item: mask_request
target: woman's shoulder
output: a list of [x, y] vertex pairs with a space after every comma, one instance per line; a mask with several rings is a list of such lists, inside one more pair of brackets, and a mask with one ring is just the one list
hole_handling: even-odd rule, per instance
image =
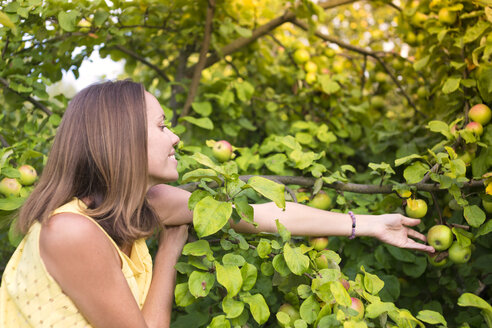
[[50, 263], [55, 266], [63, 264], [64, 260], [78, 258], [82, 261], [86, 258], [96, 255], [103, 261], [108, 261], [115, 260], [120, 262], [118, 253], [108, 235], [93, 221], [81, 214], [70, 212], [63, 212], [52, 215], [47, 221], [43, 222], [39, 238], [40, 255], [46, 263], [49, 270]]

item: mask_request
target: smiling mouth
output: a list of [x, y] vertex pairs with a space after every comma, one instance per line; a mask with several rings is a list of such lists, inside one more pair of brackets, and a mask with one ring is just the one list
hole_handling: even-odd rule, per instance
[[168, 157], [175, 160], [176, 158], [174, 154], [169, 156]]

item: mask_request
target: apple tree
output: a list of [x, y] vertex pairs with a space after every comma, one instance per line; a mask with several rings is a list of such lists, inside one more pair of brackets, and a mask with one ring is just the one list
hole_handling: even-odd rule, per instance
[[[180, 180], [175, 184], [193, 193], [188, 206], [194, 210], [194, 237], [185, 247], [179, 264], [172, 326], [223, 327], [412, 327], [429, 325], [471, 327], [492, 326], [491, 262], [492, 234], [492, 124], [490, 120], [492, 100], [492, 3], [488, 0], [327, 1], [293, 0], [170, 1], [164, 0], [114, 1], [0, 0], [0, 98], [2, 105], [0, 132], [0, 176], [2, 197], [0, 201], [0, 271], [21, 237], [12, 229], [16, 211], [33, 187], [20, 168], [28, 164], [41, 174], [56, 129], [70, 97], [47, 87], [62, 80], [64, 70], [78, 76], [82, 65], [96, 50], [103, 57], [125, 62], [122, 77], [140, 82], [158, 98], [170, 123], [182, 141], [178, 147]], [[241, 235], [229, 228], [229, 219], [255, 221], [251, 204], [271, 201], [282, 208], [288, 200], [343, 213], [379, 214], [396, 212], [423, 219], [417, 229], [425, 234], [443, 227], [428, 237], [444, 246], [433, 256], [388, 246], [372, 239], [329, 237], [327, 247], [292, 235], [277, 221], [278, 234]], [[152, 250], [155, 240], [148, 240]]]

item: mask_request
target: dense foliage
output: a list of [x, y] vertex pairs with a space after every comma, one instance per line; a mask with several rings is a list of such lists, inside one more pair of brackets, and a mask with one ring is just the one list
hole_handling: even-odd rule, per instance
[[[492, 253], [492, 173], [492, 123], [484, 123], [482, 134], [464, 127], [471, 121], [469, 110], [476, 104], [492, 105], [492, 4], [491, 0], [373, 1], [330, 0], [322, 3], [289, 0], [173, 1], [153, 0], [123, 1], [1, 0], [0, 5], [0, 120], [0, 178], [21, 179], [20, 166], [30, 164], [41, 173], [51, 142], [69, 99], [63, 94], [49, 94], [46, 87], [61, 80], [63, 70], [78, 76], [81, 63], [97, 49], [102, 56], [125, 61], [125, 76], [143, 83], [160, 101], [169, 120], [182, 141], [179, 147], [180, 186], [194, 191], [189, 206], [194, 209], [195, 241], [186, 245], [180, 263], [173, 326], [220, 327], [288, 326], [301, 327], [410, 327], [432, 325], [470, 327], [492, 327]], [[228, 218], [252, 220], [254, 214], [249, 204], [272, 200], [281, 208], [288, 200], [309, 203], [323, 188], [331, 198], [331, 211], [374, 214], [402, 212], [422, 198], [429, 207], [417, 229], [424, 233], [437, 223], [449, 226], [457, 246], [472, 252], [468, 262], [447, 261], [452, 249], [440, 252], [434, 260], [421, 253], [395, 248], [371, 239], [330, 237], [328, 249], [317, 251], [303, 237], [293, 237], [278, 223], [278, 235], [240, 235], [229, 229]], [[26, 182], [20, 191], [0, 199], [0, 273], [20, 237], [10, 227], [15, 211], [33, 188]], [[233, 145], [234, 157], [220, 164], [213, 156], [213, 145], [223, 138]], [[363, 317], [347, 307], [361, 299], [365, 308]], [[293, 305], [293, 311], [278, 311], [284, 302]]]

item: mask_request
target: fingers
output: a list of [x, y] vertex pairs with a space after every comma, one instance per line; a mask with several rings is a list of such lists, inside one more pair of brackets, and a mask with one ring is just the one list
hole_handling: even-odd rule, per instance
[[431, 246], [415, 242], [415, 241], [409, 238], [408, 239], [406, 245], [403, 247], [406, 248], [423, 251], [430, 253], [434, 253], [435, 251], [435, 249]]
[[427, 241], [426, 236], [412, 229], [408, 228], [407, 229], [407, 235], [411, 237], [416, 238], [424, 242], [426, 242]]
[[419, 224], [421, 220], [419, 219], [415, 219], [406, 217], [402, 215], [402, 221], [401, 221], [404, 225], [411, 226], [415, 226]]

